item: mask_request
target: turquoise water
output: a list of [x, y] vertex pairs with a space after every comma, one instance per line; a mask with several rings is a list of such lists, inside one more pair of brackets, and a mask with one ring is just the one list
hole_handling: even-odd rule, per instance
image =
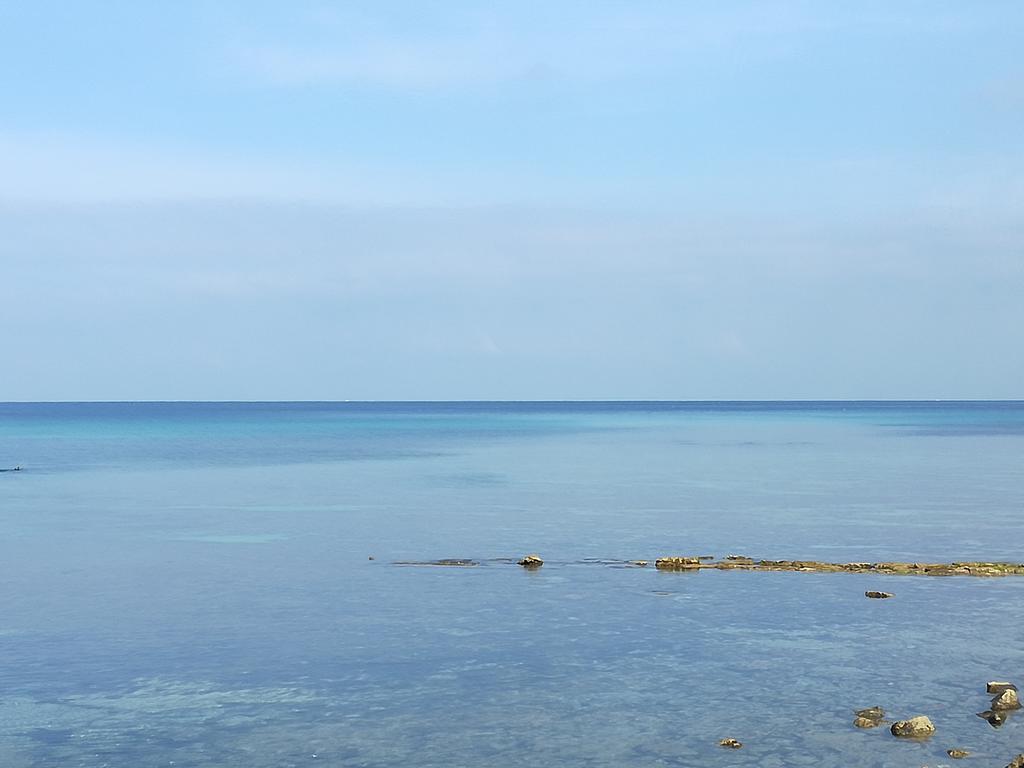
[[[370, 766], [645, 765], [892, 766], [948, 764], [947, 747], [969, 748], [982, 764], [1003, 765], [1024, 746], [1024, 713], [996, 730], [974, 715], [988, 705], [983, 686], [988, 679], [1024, 680], [1024, 579], [932, 579], [839, 574], [703, 572], [663, 573], [618, 561], [698, 554], [834, 560], [1024, 560], [1024, 403], [82, 404], [0, 404], [0, 467], [23, 466], [0, 478], [0, 766]], [[878, 704], [897, 717], [928, 714], [939, 732], [924, 743], [896, 741], [885, 729], [857, 731], [852, 711]], [[437, 558], [477, 558], [477, 568], [443, 568], [395, 564]], [[538, 551], [547, 564], [530, 573], [502, 559]], [[892, 601], [866, 600], [867, 588], [895, 592]], [[738, 752], [716, 746], [726, 736], [745, 742]]]

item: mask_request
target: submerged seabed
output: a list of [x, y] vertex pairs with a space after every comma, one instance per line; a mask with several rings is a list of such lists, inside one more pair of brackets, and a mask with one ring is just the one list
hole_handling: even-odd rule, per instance
[[[1024, 747], [1024, 712], [997, 730], [973, 714], [987, 708], [986, 680], [1024, 681], [1024, 579], [912, 578], [871, 574], [711, 571], [674, 573], [591, 562], [702, 554], [830, 561], [1024, 561], [1024, 406], [1020, 403], [474, 404], [136, 404], [0, 405], [0, 467], [22, 465], [24, 472], [0, 474], [0, 766], [289, 766], [612, 765], [905, 766], [950, 764], [946, 748], [969, 749], [973, 764], [1001, 766]], [[939, 730], [928, 742], [897, 741], [883, 728], [863, 732], [852, 727], [853, 711], [874, 704], [896, 717], [927, 714]], [[451, 557], [492, 561], [538, 551], [545, 567], [408, 568], [393, 562]], [[865, 600], [865, 589], [893, 592], [891, 600]], [[742, 751], [717, 747], [724, 736], [744, 742]]]

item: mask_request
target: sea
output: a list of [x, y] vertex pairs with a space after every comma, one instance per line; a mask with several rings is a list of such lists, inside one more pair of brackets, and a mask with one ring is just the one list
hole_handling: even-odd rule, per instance
[[[831, 402], [0, 403], [0, 469], [0, 502], [0, 766], [7, 768], [189, 768], [562, 766], [569, 768], [636, 766], [949, 766], [948, 748], [969, 750], [972, 764], [1002, 766], [1024, 749], [1024, 713], [996, 728], [975, 714], [988, 708], [987, 680], [1024, 683], [1024, 578], [931, 577], [833, 573], [656, 570], [658, 556], [703, 556], [836, 561], [1024, 561], [1024, 402]], [[886, 727], [855, 729], [854, 711], [883, 706], [887, 721], [926, 714], [938, 729], [929, 740], [897, 740]], [[532, 552], [545, 561], [533, 571], [514, 562]], [[891, 591], [891, 600], [866, 599], [865, 590]], [[432, 565], [443, 558], [472, 561], [464, 566]], [[740, 750], [720, 747], [724, 737], [741, 741]]]

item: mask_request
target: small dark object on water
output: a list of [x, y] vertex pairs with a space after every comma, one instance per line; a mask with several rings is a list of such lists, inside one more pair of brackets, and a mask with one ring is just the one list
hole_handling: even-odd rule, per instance
[[960, 759], [968, 757], [971, 753], [969, 751], [958, 749], [949, 749], [946, 751], [948, 756], [954, 759]]
[[528, 569], [535, 569], [540, 567], [545, 563], [540, 556], [535, 554], [530, 554], [523, 557], [521, 560], [517, 561], [517, 564]]
[[374, 556], [369, 556], [368, 559], [370, 561], [376, 560]]
[[990, 710], [987, 710], [983, 712], [977, 713], [977, 716], [986, 720], [992, 727], [997, 728], [1002, 726], [1005, 722], [1006, 718], [1006, 714]]
[[891, 593], [880, 591], [866, 591], [864, 595], [868, 598], [879, 599], [885, 599], [893, 597], [893, 594]]
[[742, 748], [743, 744], [739, 741], [733, 738], [726, 738], [719, 741], [719, 746], [732, 749], [737, 749]]
[[8, 468], [0, 469], [0, 472], [17, 472], [22, 471], [22, 469], [19, 465], [12, 468]]

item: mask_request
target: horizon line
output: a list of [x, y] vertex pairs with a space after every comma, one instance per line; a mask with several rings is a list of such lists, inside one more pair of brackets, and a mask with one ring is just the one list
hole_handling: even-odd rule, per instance
[[734, 403], [761, 404], [766, 403], [994, 403], [1024, 403], [1024, 398], [785, 398], [752, 399], [748, 398], [713, 399], [707, 398], [681, 399], [653, 398], [585, 398], [575, 399], [555, 398], [549, 399], [539, 398], [535, 399], [306, 399], [289, 400], [269, 399], [151, 399], [129, 400], [2, 400], [0, 405], [99, 404], [333, 404], [562, 404], [589, 403], [600, 404], [611, 403], [634, 404], [691, 404]]

